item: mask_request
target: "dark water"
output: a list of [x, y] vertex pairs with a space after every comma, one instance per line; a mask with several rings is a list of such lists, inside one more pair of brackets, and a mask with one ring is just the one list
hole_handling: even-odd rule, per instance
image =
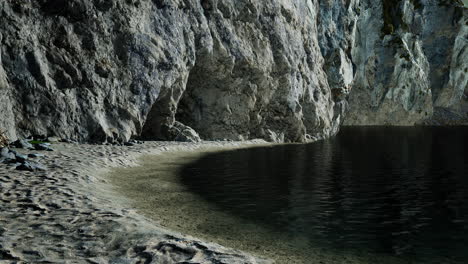
[[468, 127], [451, 128], [344, 128], [335, 139], [306, 145], [286, 145], [238, 150], [211, 154], [181, 170], [182, 180], [192, 191], [197, 193], [223, 210], [265, 226], [297, 236], [305, 236], [310, 242], [336, 250], [342, 249], [373, 253], [382, 253], [413, 260], [442, 258], [468, 264]]

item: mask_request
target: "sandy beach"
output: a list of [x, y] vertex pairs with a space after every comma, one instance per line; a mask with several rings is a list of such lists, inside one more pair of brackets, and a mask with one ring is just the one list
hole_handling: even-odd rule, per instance
[[[372, 264], [376, 263], [387, 264], [398, 264], [409, 263], [395, 257], [371, 252], [365, 250], [360, 251], [343, 248], [332, 248], [328, 247], [320, 241], [313, 241], [308, 237], [282, 231], [260, 223], [254, 219], [244, 218], [226, 210], [219, 205], [198, 194], [182, 181], [181, 170], [189, 164], [196, 163], [199, 159], [214, 153], [233, 151], [237, 147], [235, 146], [200, 148], [195, 151], [185, 150], [167, 152], [162, 155], [144, 155], [139, 160], [139, 166], [112, 169], [108, 176], [109, 181], [120, 197], [126, 197], [124, 203], [128, 203], [128, 207], [133, 208], [140, 214], [156, 222], [165, 228], [196, 237], [208, 242], [222, 245], [229, 248], [234, 248], [253, 255], [272, 260], [276, 263], [285, 264], [307, 264], [311, 263], [336, 264]], [[262, 148], [275, 148], [274, 144], [259, 146]], [[251, 145], [253, 149], [259, 145]], [[248, 147], [241, 144], [242, 148]]]
[[199, 143], [147, 142], [133, 146], [99, 145], [57, 143], [52, 145], [55, 151], [32, 151], [21, 149], [14, 149], [23, 154], [40, 153], [46, 156], [35, 159], [46, 167], [46, 171], [27, 172], [15, 170], [12, 165], [0, 164], [0, 263], [191, 263], [209, 263], [250, 264], [279, 263], [283, 264], [314, 263], [339, 264], [408, 263], [391, 256], [325, 248], [320, 245], [311, 245], [306, 239], [275, 231], [225, 212], [193, 193], [179, 181], [177, 171], [184, 165], [194, 161], [208, 153], [246, 147], [267, 146], [266, 142], [260, 140], [241, 142], [205, 142]]
[[[192, 151], [209, 148], [229, 148], [264, 143], [262, 140], [248, 142], [207, 142], [199, 143], [149, 142], [131, 147], [108, 145], [87, 145], [59, 143], [53, 145], [55, 152], [42, 152], [46, 156], [36, 159], [47, 167], [47, 171], [35, 172], [18, 171], [4, 164], [0, 165], [0, 263], [268, 263], [272, 262], [232, 249], [226, 248], [214, 243], [204, 242], [195, 238], [172, 231], [137, 213], [135, 209], [127, 207], [131, 202], [120, 196], [108, 181], [107, 175], [112, 168], [126, 168], [138, 165], [138, 159], [144, 155], [157, 155], [165, 152]], [[19, 149], [18, 152], [25, 154], [38, 152]]]

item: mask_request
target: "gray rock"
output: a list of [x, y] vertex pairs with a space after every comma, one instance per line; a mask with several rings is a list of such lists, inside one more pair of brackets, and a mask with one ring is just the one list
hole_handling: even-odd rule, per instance
[[61, 142], [61, 139], [57, 137], [47, 137], [46, 141], [49, 142], [54, 143]]
[[60, 142], [68, 143], [73, 144], [77, 144], [78, 142], [74, 140], [70, 139], [61, 139]]
[[32, 158], [36, 158], [45, 157], [45, 155], [44, 154], [32, 153], [27, 155], [29, 156], [27, 157]]
[[185, 142], [199, 142], [202, 140], [201, 139], [197, 132], [193, 129], [192, 128], [181, 123], [176, 121], [173, 126], [169, 129], [169, 133], [171, 134], [174, 141]]
[[18, 153], [17, 153], [14, 155], [17, 162], [23, 163], [27, 161], [28, 157], [28, 156]]
[[1, 147], [3, 148], [0, 148], [0, 156], [4, 156], [8, 154], [9, 152], [9, 148], [5, 147]]
[[143, 141], [135, 140], [136, 139], [132, 139], [128, 141], [129, 143], [138, 144], [143, 144]]
[[10, 145], [13, 146], [17, 148], [30, 149], [30, 150], [34, 149], [34, 146], [25, 139], [19, 139], [21, 140], [17, 140]]
[[2, 158], [4, 163], [4, 161], [12, 160], [15, 160], [16, 158], [15, 159], [15, 154], [11, 152], [10, 152], [9, 148], [5, 147], [3, 148], [1, 148], [0, 153], [0, 158]]
[[279, 143], [284, 142], [284, 134], [278, 134], [273, 131], [269, 130], [267, 131], [269, 136], [269, 141]]
[[[3, 164], [10, 164], [17, 163], [15, 158], [7, 158], [4, 157], [0, 158], [1, 159]], [[20, 162], [19, 164], [21, 164]]]
[[16, 167], [17, 170], [28, 171], [33, 171], [31, 172], [38, 171], [43, 171], [47, 170], [46, 167], [39, 163], [28, 161], [25, 162], [17, 166]]
[[40, 143], [38, 144], [34, 144], [34, 149], [37, 150], [50, 151], [54, 151], [50, 146], [50, 144], [46, 143]]

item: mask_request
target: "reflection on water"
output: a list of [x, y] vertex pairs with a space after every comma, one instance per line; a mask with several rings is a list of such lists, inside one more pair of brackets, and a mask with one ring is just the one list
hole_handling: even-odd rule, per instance
[[211, 154], [183, 168], [181, 172], [182, 181], [194, 192], [224, 210], [263, 225], [298, 236], [304, 236], [313, 244], [326, 245], [330, 248], [384, 253], [410, 259], [420, 259], [441, 257], [468, 264], [468, 127], [451, 128], [344, 128], [337, 137], [331, 140], [305, 145], [285, 145], [237, 150]]

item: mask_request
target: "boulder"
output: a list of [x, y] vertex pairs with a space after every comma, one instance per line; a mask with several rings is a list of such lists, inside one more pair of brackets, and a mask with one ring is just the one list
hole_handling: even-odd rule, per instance
[[172, 136], [174, 141], [183, 142], [199, 142], [202, 140], [201, 139], [197, 132], [193, 129], [192, 128], [181, 123], [176, 121], [172, 127], [171, 127], [169, 132]]

